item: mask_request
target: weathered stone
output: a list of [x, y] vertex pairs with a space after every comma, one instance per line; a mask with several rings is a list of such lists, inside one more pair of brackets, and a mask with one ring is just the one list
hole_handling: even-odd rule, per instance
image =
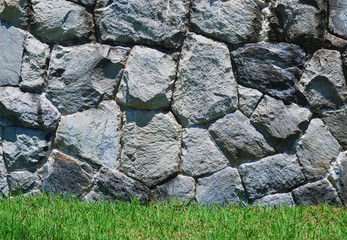
[[315, 205], [321, 203], [327, 203], [331, 205], [342, 206], [341, 200], [340, 200], [336, 191], [330, 182], [326, 180], [321, 180], [321, 181], [310, 183], [293, 190], [294, 199], [297, 204], [311, 205]]
[[237, 85], [233, 73], [228, 46], [222, 43], [213, 41], [202, 36], [191, 34], [187, 37], [183, 45], [177, 80], [175, 84], [175, 88], [172, 107], [175, 114], [184, 126], [189, 126], [204, 123], [225, 115], [226, 114], [235, 111], [237, 104]]
[[233, 168], [228, 167], [210, 176], [198, 179], [196, 193], [196, 198], [198, 203], [203, 204], [214, 204], [214, 203], [222, 205], [226, 204], [230, 204], [234, 205], [241, 202], [243, 203], [247, 202], [246, 194], [242, 186], [242, 182], [237, 170]]
[[344, 150], [347, 150], [347, 109], [339, 109], [341, 110], [331, 111], [327, 111], [323, 112], [323, 121], [326, 126], [327, 126], [331, 133], [337, 140], [340, 144]]
[[218, 1], [196, 0], [192, 2], [192, 8], [190, 16], [191, 29], [195, 32], [214, 37], [230, 44], [237, 44], [249, 42], [253, 42], [257, 40], [262, 26], [263, 19], [261, 14], [261, 10], [253, 0], [230, 0]]
[[337, 159], [336, 163], [333, 167], [331, 174], [329, 178], [336, 188], [342, 200], [346, 205], [347, 201], [347, 152], [345, 151], [340, 154]]
[[242, 84], [249, 87], [255, 88], [272, 96], [284, 99], [290, 99], [295, 92], [295, 81], [297, 81], [304, 63], [305, 51], [298, 46], [286, 43], [280, 43], [276, 44], [248, 44], [232, 52], [233, 60], [234, 60], [238, 77], [238, 81]]
[[33, 13], [32, 23], [30, 26], [31, 31], [36, 35], [48, 42], [57, 43], [55, 42], [63, 43], [86, 42], [90, 40], [94, 30], [93, 15], [87, 12], [83, 7], [65, 0], [31, 0], [32, 11]]
[[39, 170], [40, 188], [44, 191], [48, 193], [54, 194], [54, 193], [70, 195], [75, 196], [81, 196], [85, 191], [89, 189], [92, 184], [94, 170], [90, 165], [75, 158], [65, 154], [57, 150], [53, 150], [51, 154], [47, 163]]
[[28, 21], [28, 0], [1, 0], [0, 3], [0, 18], [11, 24], [12, 24], [17, 27], [25, 29], [27, 27]]
[[279, 193], [277, 194], [269, 195], [256, 200], [255, 201], [253, 204], [253, 206], [258, 206], [265, 207], [263, 206], [274, 207], [280, 207], [291, 206], [295, 206], [295, 204], [291, 194], [289, 193]]
[[176, 63], [173, 58], [173, 56], [154, 49], [142, 46], [135, 46], [132, 50], [129, 57], [126, 68], [123, 75], [117, 95], [117, 102], [128, 107], [136, 109], [148, 109], [152, 110], [159, 109], [166, 109], [169, 107], [172, 97], [174, 81], [176, 77]]
[[341, 50], [345, 49], [345, 48], [347, 45], [347, 40], [338, 37], [332, 34], [330, 34], [327, 30], [325, 33], [325, 37], [324, 48], [335, 49], [340, 51]]
[[267, 143], [262, 134], [257, 131], [251, 124], [249, 119], [243, 115], [240, 111], [236, 111], [235, 113], [231, 113], [222, 118], [218, 120], [209, 127], [209, 131], [213, 137], [215, 141], [230, 160], [233, 165], [238, 165], [245, 161], [260, 159], [261, 158], [274, 153], [274, 149]]
[[307, 1], [293, 0], [280, 0], [272, 4], [277, 5], [274, 9], [274, 15], [278, 16], [272, 20], [271, 24], [275, 34], [274, 38], [280, 41], [290, 42], [311, 47], [314, 46], [320, 46], [323, 42], [326, 28], [327, 8], [327, 0], [311, 0]]
[[228, 161], [221, 151], [211, 139], [207, 130], [203, 128], [199, 127], [192, 127], [190, 128], [185, 128], [183, 131], [182, 170], [187, 174], [191, 176], [199, 176], [205, 174], [214, 172], [222, 169], [228, 166]]
[[193, 178], [188, 176], [178, 175], [177, 177], [163, 184], [156, 187], [155, 194], [155, 198], [158, 199], [166, 201], [169, 200], [188, 201], [192, 200], [195, 194], [195, 182]]
[[[3, 149], [1, 145], [0, 147], [0, 199], [2, 199], [2, 196], [8, 196], [9, 192], [8, 184], [7, 179], [7, 173], [3, 156]], [[2, 139], [3, 131], [1, 127], [0, 130], [1, 139]]]
[[54, 130], [58, 123], [60, 117], [60, 113], [46, 97], [45, 94], [38, 94], [26, 93], [22, 92], [19, 88], [9, 87], [0, 87], [0, 109], [5, 117], [14, 121], [19, 125], [24, 127], [33, 128], [47, 129]]
[[9, 127], [4, 129], [3, 146], [4, 155], [7, 167], [11, 170], [30, 168], [35, 166], [43, 162], [47, 157], [49, 148], [51, 141], [52, 133], [44, 131], [38, 130], [27, 129], [21, 128]]
[[335, 138], [331, 134], [320, 119], [312, 119], [305, 133], [301, 138], [296, 148], [296, 153], [302, 166], [304, 170], [304, 174], [309, 182], [316, 181], [322, 179], [326, 174], [329, 168], [332, 161], [335, 160], [339, 153], [341, 148], [339, 144]]
[[186, 20], [186, 15], [188, 11], [188, 1], [182, 0], [172, 0], [164, 1], [158, 0], [116, 1], [100, 0], [98, 3], [95, 13], [96, 26], [103, 42], [108, 42], [134, 44], [140, 44], [160, 46], [167, 48], [177, 48], [183, 39], [186, 28], [185, 24]]
[[94, 181], [94, 185], [91, 191], [85, 197], [86, 200], [90, 202], [109, 200], [114, 200], [129, 201], [133, 199], [137, 199], [141, 201], [145, 201], [149, 199], [150, 194], [150, 190], [144, 184], [134, 180], [119, 172], [106, 168], [102, 167], [96, 176]]
[[32, 35], [28, 35], [25, 41], [24, 50], [21, 73], [21, 81], [19, 85], [21, 89], [34, 90], [42, 91], [45, 87], [45, 82], [47, 74], [47, 69], [48, 67], [46, 63], [48, 58], [50, 54], [50, 50], [49, 45], [43, 43], [36, 39]]
[[1, 68], [0, 75], [0, 86], [18, 86], [19, 84], [21, 65], [22, 61], [23, 49], [24, 40], [26, 35], [25, 32], [18, 29], [5, 23], [0, 21], [0, 70]]
[[119, 163], [118, 159], [120, 139], [120, 110], [114, 101], [104, 101], [96, 109], [92, 109], [70, 115], [63, 116], [58, 127], [55, 140], [55, 143], [57, 147], [70, 153], [97, 164], [100, 164], [112, 168], [118, 168]]
[[257, 90], [250, 88], [244, 87], [240, 85], [238, 86], [239, 100], [239, 109], [245, 116], [250, 117], [258, 103], [263, 94]]
[[122, 145], [123, 147], [121, 155], [121, 169], [129, 176], [142, 181], [149, 186], [154, 185], [168, 178], [179, 170], [179, 159], [181, 140], [181, 127], [176, 121], [171, 112], [166, 113], [153, 111], [140, 111], [126, 110], [124, 116], [124, 125], [122, 135]]
[[306, 180], [302, 172], [297, 158], [295, 155], [281, 154], [276, 155], [267, 157], [256, 162], [252, 163], [246, 163], [240, 166], [240, 174], [246, 190], [250, 199], [255, 199], [263, 197], [263, 196], [283, 191], [287, 191], [293, 188], [298, 186]]
[[347, 23], [346, 19], [347, 11], [347, 2], [344, 0], [329, 0], [329, 29], [335, 34], [346, 39], [347, 39]]
[[11, 193], [16, 194], [21, 193], [25, 193], [29, 191], [35, 186], [37, 179], [37, 174], [29, 171], [16, 171], [10, 173], [7, 178], [8, 183]]
[[81, 5], [89, 7], [91, 7], [95, 6], [95, 5], [97, 1], [98, 0], [70, 0], [68, 1], [74, 2]]
[[47, 92], [47, 96], [62, 114], [69, 114], [88, 109], [95, 106], [103, 99], [112, 99], [115, 88], [119, 82], [122, 71], [129, 48], [117, 47], [112, 48], [96, 44], [87, 44], [83, 45], [66, 47], [56, 45], [53, 50], [49, 67], [49, 71]]

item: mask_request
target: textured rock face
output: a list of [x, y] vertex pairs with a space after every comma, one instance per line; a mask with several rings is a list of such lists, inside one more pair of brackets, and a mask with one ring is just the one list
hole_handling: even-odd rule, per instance
[[202, 36], [192, 34], [187, 36], [183, 46], [181, 56], [177, 79], [173, 99], [173, 110], [176, 115], [184, 126], [190, 126], [207, 122], [222, 116], [235, 110], [237, 105], [237, 87], [235, 79], [233, 75], [229, 51], [227, 45], [213, 41]]
[[333, 168], [333, 170], [329, 180], [333, 180], [332, 181], [338, 192], [344, 203], [346, 203], [347, 201], [347, 152], [344, 152], [339, 155], [337, 162]]
[[174, 60], [172, 55], [166, 54], [157, 50], [141, 46], [135, 46], [131, 51], [127, 65], [123, 75], [117, 96], [117, 101], [121, 104], [134, 109], [148, 109], [152, 110], [159, 109], [167, 109], [170, 104], [173, 91], [173, 86], [176, 75], [176, 63]]
[[343, 0], [329, 0], [329, 29], [335, 34], [347, 39], [347, 25], [346, 21], [347, 3]]
[[233, 59], [235, 63], [238, 80], [240, 83], [246, 86], [257, 89], [272, 96], [283, 99], [290, 99], [295, 92], [295, 81], [297, 81], [304, 63], [305, 53], [303, 49], [295, 45], [286, 43], [280, 43], [276, 44], [248, 44], [232, 52]]
[[166, 200], [173, 199], [181, 201], [188, 201], [193, 199], [194, 198], [195, 190], [195, 182], [193, 178], [191, 177], [179, 175], [177, 177], [161, 185], [157, 186], [156, 190], [155, 191], [155, 198], [161, 200]]
[[337, 140], [340, 144], [343, 149], [347, 151], [347, 110], [345, 109], [340, 109], [342, 110], [331, 111], [327, 111], [323, 113], [323, 121], [324, 123], [328, 128], [331, 133]]
[[157, 184], [175, 173], [179, 171], [179, 160], [181, 131], [181, 127], [177, 123], [174, 117], [170, 112], [166, 113], [153, 111], [138, 111], [126, 110], [124, 118], [124, 124], [122, 139], [123, 150], [121, 156], [121, 169], [128, 175], [145, 183], [146, 185], [151, 186]]
[[29, 171], [18, 171], [14, 172], [11, 172], [8, 176], [7, 180], [10, 188], [13, 194], [20, 193], [25, 193], [32, 189], [37, 181], [37, 177], [36, 173], [33, 173]]
[[69, 0], [69, 1], [77, 3], [84, 6], [91, 7], [92, 7], [96, 4], [97, 0]]
[[26, 28], [28, 23], [28, 0], [1, 0], [0, 3], [0, 18], [12, 24], [17, 27], [22, 28]]
[[57, 130], [55, 143], [59, 148], [96, 164], [100, 164], [110, 168], [118, 168], [118, 161], [120, 138], [120, 110], [114, 101], [104, 101], [96, 109], [92, 109], [66, 116], [63, 116]]
[[167, 1], [153, 0], [141, 0], [133, 1], [129, 0], [121, 1], [114, 1], [100, 0], [95, 13], [97, 29], [100, 33], [101, 39], [104, 42], [135, 44], [156, 45], [168, 48], [177, 48], [183, 39], [186, 28], [185, 24], [188, 11], [188, 1], [182, 0], [171, 0]]
[[256, 200], [253, 204], [255, 206], [263, 206], [276, 207], [295, 206], [295, 204], [292, 195], [289, 193], [280, 193], [278, 194], [270, 195]]
[[262, 93], [257, 90], [250, 88], [244, 87], [240, 85], [238, 86], [239, 100], [239, 109], [245, 116], [250, 117], [260, 100], [263, 95]]
[[0, 148], [0, 198], [2, 198], [4, 196], [8, 196], [9, 192], [9, 189], [7, 179], [7, 173], [3, 156], [3, 151], [1, 146]]
[[248, 42], [253, 42], [257, 40], [261, 29], [261, 23], [263, 19], [261, 14], [261, 10], [253, 0], [232, 0], [220, 1], [198, 0], [192, 1], [191, 20], [191, 29], [196, 32], [222, 40], [231, 44], [238, 44]]

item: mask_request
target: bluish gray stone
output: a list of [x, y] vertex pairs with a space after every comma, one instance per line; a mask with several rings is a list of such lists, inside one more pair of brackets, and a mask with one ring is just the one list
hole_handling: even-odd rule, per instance
[[324, 123], [327, 127], [331, 133], [336, 139], [344, 150], [347, 150], [347, 109], [341, 109], [339, 110], [331, 111], [327, 111], [323, 112], [323, 119], [322, 119]]
[[347, 39], [347, 17], [346, 19], [347, 13], [347, 2], [343, 0], [329, 0], [329, 28], [333, 33], [346, 39]]
[[240, 85], [238, 85], [239, 101], [239, 109], [245, 116], [250, 117], [258, 103], [259, 103], [259, 101], [263, 95], [261, 92], [255, 89], [244, 87]]
[[155, 190], [155, 199], [166, 201], [168, 200], [189, 201], [190, 201], [194, 198], [195, 192], [195, 182], [194, 178], [186, 176], [180, 175], [177, 176], [177, 177], [167, 182], [157, 186]]
[[17, 171], [9, 173], [7, 179], [10, 191], [13, 194], [19, 194], [17, 193], [23, 194], [33, 189], [36, 184], [37, 180], [37, 174], [36, 172], [26, 171]]
[[338, 156], [337, 160], [332, 169], [332, 171], [329, 177], [329, 180], [333, 183], [339, 194], [342, 200], [346, 205], [347, 202], [347, 151], [343, 152]]
[[268, 195], [254, 201], [253, 206], [257, 206], [266, 207], [264, 206], [273, 207], [280, 207], [291, 206], [295, 206], [295, 204], [292, 195], [289, 193], [277, 193], [279, 194]]

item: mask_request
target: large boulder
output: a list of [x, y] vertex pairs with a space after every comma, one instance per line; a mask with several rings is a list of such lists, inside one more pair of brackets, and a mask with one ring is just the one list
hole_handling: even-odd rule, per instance
[[341, 109], [339, 110], [331, 111], [327, 111], [323, 112], [323, 119], [322, 119], [324, 123], [328, 128], [331, 133], [336, 139], [344, 150], [347, 150], [347, 109]]
[[189, 34], [184, 43], [182, 49], [181, 58], [179, 63], [178, 76], [175, 85], [172, 108], [175, 114], [184, 126], [190, 126], [208, 122], [231, 112], [235, 111], [237, 104], [237, 85], [233, 73], [228, 47], [226, 44], [220, 43], [199, 35], [193, 34]]
[[347, 39], [347, 24], [346, 20], [347, 6], [347, 2], [344, 0], [329, 0], [329, 28], [333, 33], [346, 39]]
[[195, 194], [195, 182], [194, 178], [186, 176], [180, 175], [177, 176], [177, 177], [162, 184], [157, 186], [155, 190], [155, 199], [167, 201], [168, 200], [189, 201], [190, 201], [194, 198]]
[[0, 3], [0, 18], [13, 25], [20, 28], [26, 29], [28, 22], [29, 17], [28, 14], [29, 4], [29, 0], [1, 0]]

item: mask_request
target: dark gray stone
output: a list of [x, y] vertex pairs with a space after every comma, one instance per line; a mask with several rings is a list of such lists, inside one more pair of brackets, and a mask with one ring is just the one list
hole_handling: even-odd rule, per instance
[[337, 140], [340, 144], [343, 149], [347, 151], [347, 109], [339, 109], [341, 110], [331, 111], [327, 111], [323, 112], [323, 121], [324, 123], [328, 128], [331, 133]]
[[10, 191], [12, 194], [16, 194], [20, 193], [24, 194], [33, 189], [33, 188], [36, 184], [37, 180], [37, 174], [29, 171], [16, 171], [10, 173], [7, 178], [8, 183]]
[[347, 2], [344, 0], [329, 0], [329, 28], [333, 33], [346, 39], [347, 39], [347, 23], [346, 19], [347, 9]]
[[347, 153], [346, 151], [341, 153], [337, 159], [336, 164], [333, 166], [331, 174], [329, 178], [334, 185], [338, 192], [342, 200], [346, 205], [347, 201]]
[[[3, 149], [1, 145], [0, 148], [0, 198], [1, 200], [3, 196], [7, 197], [9, 193], [9, 189], [7, 179], [7, 171], [5, 165], [3, 154]], [[1, 130], [0, 129], [1, 139], [2, 137], [2, 128], [0, 128]]]
[[240, 85], [238, 85], [239, 101], [239, 109], [245, 116], [250, 117], [258, 103], [259, 103], [259, 101], [263, 95], [262, 93], [255, 89], [244, 87]]
[[0, 18], [11, 24], [12, 24], [17, 27], [25, 29], [27, 27], [28, 21], [28, 8], [29, 0], [1, 0], [0, 3]]
[[166, 201], [169, 200], [188, 201], [192, 200], [195, 194], [195, 182], [194, 178], [186, 176], [180, 175], [177, 176], [177, 177], [161, 185], [158, 185], [155, 190], [155, 199]]

